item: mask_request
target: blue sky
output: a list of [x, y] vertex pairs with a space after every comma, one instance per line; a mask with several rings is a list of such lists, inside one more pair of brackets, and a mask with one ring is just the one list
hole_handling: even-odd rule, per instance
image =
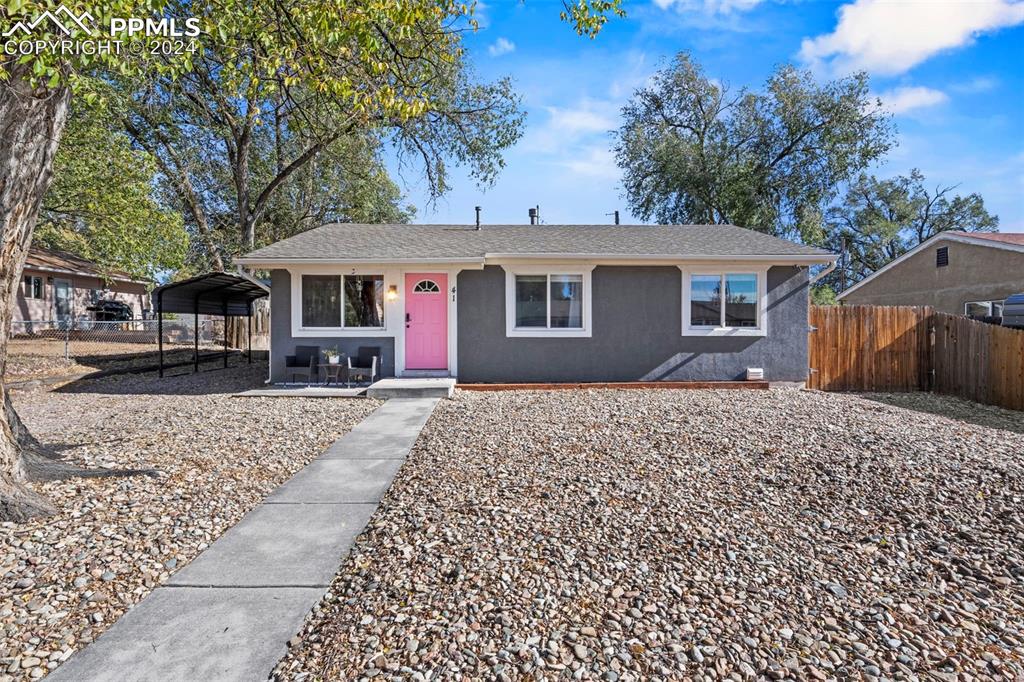
[[484, 223], [527, 223], [527, 208], [539, 204], [545, 223], [605, 223], [616, 208], [625, 222], [635, 222], [627, 208], [612, 155], [610, 131], [618, 126], [620, 107], [671, 55], [688, 49], [711, 76], [734, 87], [760, 87], [778, 63], [791, 62], [811, 69], [822, 79], [864, 68], [872, 75], [872, 87], [894, 114], [900, 144], [874, 172], [883, 177], [921, 168], [930, 185], [959, 184], [958, 193], [981, 192], [990, 211], [999, 215], [1002, 231], [1024, 232], [1024, 2], [1006, 0], [887, 2], [880, 0], [836, 2], [749, 0], [624, 0], [627, 19], [611, 21], [595, 41], [580, 37], [558, 20], [559, 0], [489, 0], [477, 11], [482, 28], [466, 40], [472, 63], [481, 79], [511, 76], [527, 110], [526, 135], [505, 156], [507, 166], [494, 186], [482, 190], [457, 169], [453, 174], [453, 190], [431, 208], [415, 172], [406, 170], [402, 177], [409, 201], [418, 208], [417, 223], [472, 222], [474, 205], [482, 205]]

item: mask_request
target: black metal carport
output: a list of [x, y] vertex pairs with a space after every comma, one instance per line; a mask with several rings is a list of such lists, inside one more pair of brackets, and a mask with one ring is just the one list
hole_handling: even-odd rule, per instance
[[248, 361], [252, 363], [252, 312], [253, 302], [268, 295], [268, 289], [253, 280], [235, 274], [215, 272], [164, 285], [153, 290], [152, 297], [158, 318], [159, 356], [159, 377], [164, 375], [163, 313], [194, 314], [194, 372], [199, 372], [199, 329], [198, 318], [200, 314], [224, 316], [224, 367], [228, 367], [228, 348], [227, 317], [248, 316]]

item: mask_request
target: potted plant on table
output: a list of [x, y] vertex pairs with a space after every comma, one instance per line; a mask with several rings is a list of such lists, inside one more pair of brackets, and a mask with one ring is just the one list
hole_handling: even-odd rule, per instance
[[338, 364], [340, 361], [340, 355], [338, 350], [336, 346], [330, 348], [324, 349], [322, 352], [326, 359], [329, 364]]

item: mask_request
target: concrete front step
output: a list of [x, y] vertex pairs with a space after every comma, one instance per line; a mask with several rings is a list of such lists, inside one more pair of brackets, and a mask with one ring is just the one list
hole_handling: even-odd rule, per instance
[[456, 379], [449, 377], [417, 378], [402, 377], [383, 379], [369, 386], [366, 390], [367, 397], [384, 399], [393, 398], [453, 398]]

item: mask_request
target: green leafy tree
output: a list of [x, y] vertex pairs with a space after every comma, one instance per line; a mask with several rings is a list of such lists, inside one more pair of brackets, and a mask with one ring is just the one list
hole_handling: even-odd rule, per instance
[[266, 223], [258, 232], [257, 245], [269, 244], [329, 222], [380, 223], [407, 223], [415, 216], [415, 207], [402, 204], [404, 194], [390, 176], [379, 155], [378, 140], [364, 136], [342, 138], [290, 179], [267, 211]]
[[563, 0], [563, 9], [560, 13], [561, 19], [572, 24], [578, 35], [595, 38], [611, 17], [625, 18], [626, 13], [622, 6], [622, 0], [568, 0]]
[[[273, 195], [255, 230], [257, 246], [275, 242], [328, 222], [407, 223], [415, 213], [412, 207], [402, 205], [403, 194], [391, 178], [379, 157], [379, 143], [371, 136], [346, 136], [335, 142], [289, 177]], [[193, 221], [187, 225], [193, 237], [187, 267], [182, 274], [187, 276], [225, 265], [231, 254], [247, 249], [237, 228], [230, 165], [224, 161], [214, 145], [190, 144], [186, 156], [180, 152], [179, 158], [188, 160], [191, 182], [201, 190], [197, 194], [204, 218], [209, 226], [209, 232], [202, 237]], [[270, 129], [262, 128], [256, 132], [250, 154], [249, 171], [256, 183], [265, 182], [277, 172], [278, 159], [288, 152], [279, 153], [279, 148], [291, 144], [277, 138]], [[182, 198], [166, 180], [162, 184], [167, 203], [182, 205]]]
[[[106, 36], [127, 46], [123, 51], [46, 50], [0, 52], [0, 238], [0, 377], [6, 365], [7, 336], [22, 270], [64, 130], [72, 95], [90, 101], [96, 98], [95, 77], [152, 80], [156, 98], [175, 92], [174, 84], [190, 72], [207, 48], [220, 60], [214, 68], [226, 94], [264, 101], [268, 80], [277, 83], [269, 98], [298, 104], [295, 96], [314, 97], [330, 128], [309, 116], [309, 133], [317, 140], [293, 162], [301, 165], [347, 133], [390, 126], [402, 147], [429, 160], [426, 170], [435, 187], [442, 191], [445, 153], [459, 161], [474, 160], [477, 176], [485, 180], [500, 168], [500, 158], [479, 147], [489, 141], [501, 150], [519, 136], [516, 126], [504, 130], [494, 139], [479, 136], [480, 128], [459, 125], [453, 115], [474, 113], [459, 108], [474, 101], [493, 104], [506, 98], [502, 89], [483, 91], [467, 82], [461, 64], [460, 30], [473, 27], [472, 6], [448, 0], [352, 3], [348, 0], [292, 0], [286, 3], [255, 3], [238, 1], [173, 3], [166, 0], [96, 0], [88, 3], [69, 0], [62, 11], [79, 14], [87, 10], [97, 26], [114, 28], [113, 18], [198, 17], [203, 32], [197, 49], [166, 53], [158, 37], [141, 38], [127, 35], [127, 25]], [[0, 439], [0, 519], [19, 519], [53, 510], [47, 500], [23, 487], [26, 469], [22, 449], [34, 445], [9, 401], [0, 378], [0, 402], [6, 417]], [[5, 42], [21, 40], [14, 27], [32, 25], [31, 40], [82, 42], [94, 38], [88, 25], [68, 21], [60, 26], [39, 19], [56, 5], [45, 0], [7, 0], [0, 8], [0, 34], [12, 34]], [[282, 176], [265, 187], [239, 186], [237, 203], [244, 242], [253, 243], [258, 215], [270, 202], [260, 200], [288, 179]], [[566, 18], [582, 33], [593, 36], [619, 1], [580, 0], [576, 9], [566, 6]], [[197, 107], [208, 106], [239, 134], [233, 138], [244, 145], [249, 122], [268, 115], [264, 108], [245, 108], [225, 107], [215, 98], [192, 103]], [[183, 181], [188, 174], [170, 175], [190, 205], [195, 190]], [[158, 101], [157, 112], [173, 111], [173, 106]], [[247, 157], [237, 146], [230, 152], [240, 160]], [[246, 182], [247, 173], [240, 162], [239, 180]]]
[[[412, 4], [409, 18], [367, 24], [375, 59], [367, 65], [351, 58], [363, 49], [362, 34], [353, 31], [364, 19], [361, 5], [346, 5], [325, 26], [340, 33], [336, 48], [319, 53], [316, 64], [325, 77], [314, 86], [297, 77], [324, 30], [277, 19], [277, 12], [310, 11], [304, 2], [296, 8], [257, 4], [245, 8], [243, 20], [225, 22], [217, 10], [217, 38], [196, 57], [188, 74], [128, 82], [130, 108], [125, 125], [135, 142], [156, 157], [163, 173], [175, 187], [191, 224], [213, 267], [221, 270], [231, 253], [217, 252], [226, 245], [245, 250], [261, 242], [258, 233], [276, 196], [303, 168], [347, 137], [387, 136], [402, 150], [417, 157], [435, 196], [447, 190], [446, 161], [465, 164], [482, 184], [492, 182], [502, 166], [501, 153], [520, 137], [522, 118], [508, 80], [486, 85], [473, 82], [461, 47], [460, 34], [472, 14], [461, 5], [443, 3], [443, 12], [427, 11], [433, 3]], [[251, 26], [275, 23], [294, 47], [286, 59], [260, 60], [265, 37]], [[221, 222], [230, 215], [239, 238], [223, 240]], [[171, 9], [183, 14], [191, 4], [173, 2]], [[358, 106], [376, 93], [372, 106]]]
[[160, 274], [182, 267], [189, 240], [180, 213], [162, 208], [154, 197], [155, 161], [146, 154], [135, 149], [106, 109], [83, 104], [72, 112], [54, 162], [54, 178], [44, 198], [34, 240], [47, 247], [71, 252], [97, 263], [102, 271], [124, 270], [136, 278], [155, 281]]
[[886, 264], [939, 233], [951, 230], [971, 232], [995, 232], [998, 228], [998, 216], [988, 213], [981, 195], [974, 193], [964, 196], [953, 194], [956, 186], [937, 186], [930, 190], [921, 171], [914, 169], [907, 175], [883, 180], [863, 173], [849, 187], [842, 201], [827, 212], [828, 249], [843, 255], [839, 266], [823, 282], [837, 293], [861, 280]]
[[617, 132], [616, 159], [624, 172], [623, 185], [632, 211], [641, 218], [666, 223], [730, 223], [785, 237], [796, 237], [813, 244], [824, 240], [823, 215], [841, 185], [888, 151], [893, 144], [894, 131], [890, 121], [868, 94], [868, 80], [865, 73], [819, 84], [810, 74], [787, 65], [776, 70], [760, 93], [741, 88], [735, 92], [708, 77], [687, 53], [681, 53], [645, 87], [637, 91], [623, 110], [623, 124]]

